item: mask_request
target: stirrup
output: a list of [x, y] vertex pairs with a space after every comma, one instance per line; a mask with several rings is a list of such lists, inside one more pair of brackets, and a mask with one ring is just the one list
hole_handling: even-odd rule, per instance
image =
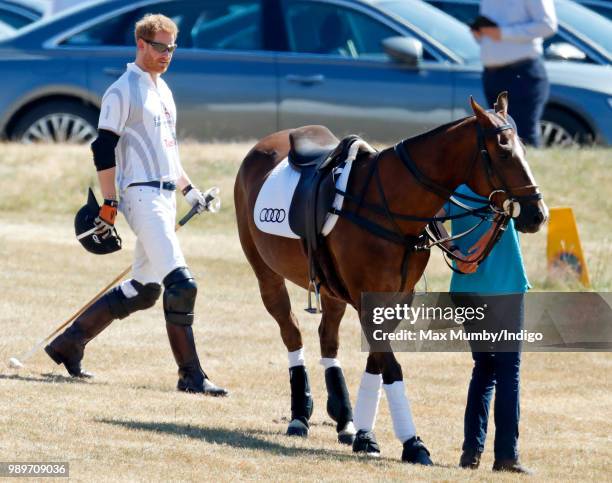
[[[318, 314], [322, 312], [321, 309], [319, 288], [320, 284], [317, 284], [314, 280], [310, 280], [308, 290], [308, 307], [304, 310], [311, 314]], [[311, 294], [314, 292], [315, 295], [316, 307], [312, 306]]]

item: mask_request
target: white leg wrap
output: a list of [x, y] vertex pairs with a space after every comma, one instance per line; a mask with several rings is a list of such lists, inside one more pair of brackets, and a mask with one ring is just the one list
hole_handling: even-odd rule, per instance
[[289, 368], [297, 366], [305, 366], [304, 350], [305, 349], [301, 348], [297, 350], [292, 352], [288, 352], [288, 354]]
[[384, 384], [385, 391], [393, 423], [394, 431], [395, 435], [402, 443], [415, 436], [416, 431], [411, 412], [410, 404], [405, 392], [404, 381], [397, 381], [391, 384]]
[[364, 372], [361, 380], [354, 412], [354, 423], [357, 430], [361, 430], [372, 431], [374, 427], [381, 395], [382, 375], [376, 375]]
[[333, 367], [341, 367], [339, 360], [335, 358], [321, 358], [320, 360], [320, 364], [326, 369]]

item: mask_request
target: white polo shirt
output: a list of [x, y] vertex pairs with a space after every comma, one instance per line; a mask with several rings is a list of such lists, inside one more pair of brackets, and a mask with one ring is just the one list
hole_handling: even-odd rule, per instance
[[103, 96], [98, 128], [111, 131], [120, 136], [115, 152], [117, 167], [117, 184], [122, 192], [130, 183], [162, 180], [167, 181], [176, 181], [182, 172], [176, 135], [176, 107], [170, 90], [164, 80], [158, 77], [156, 86], [149, 74], [141, 69], [134, 63], [128, 63], [126, 72], [110, 86]]
[[543, 39], [553, 35], [557, 29], [557, 18], [553, 0], [480, 0], [480, 14], [497, 23], [501, 30], [501, 41], [495, 41], [488, 37], [482, 37], [480, 41], [482, 62], [485, 67], [497, 67], [528, 59], [534, 59], [541, 56]]

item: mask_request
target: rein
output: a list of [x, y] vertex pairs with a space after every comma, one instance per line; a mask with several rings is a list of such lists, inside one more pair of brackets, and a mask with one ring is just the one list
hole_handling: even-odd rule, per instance
[[[444, 260], [453, 271], [464, 274], [449, 263], [447, 257], [466, 263], [481, 263], [489, 254], [506, 229], [510, 219], [518, 216], [520, 212], [520, 201], [542, 200], [542, 194], [538, 192], [529, 195], [517, 196], [507, 185], [504, 178], [494, 165], [486, 147], [485, 136], [496, 135], [508, 129], [516, 129], [513, 125], [504, 121], [503, 125], [485, 130], [477, 123], [477, 133], [478, 149], [465, 175], [468, 180], [480, 156], [486, 167], [487, 181], [492, 190], [488, 198], [488, 204], [475, 208], [467, 206], [457, 199], [481, 203], [482, 199], [454, 192], [430, 179], [422, 173], [407, 151], [403, 140], [394, 146], [394, 152], [421, 186], [444, 200], [462, 208], [466, 212], [456, 215], [421, 217], [391, 212], [385, 195], [378, 167], [381, 152], [376, 154], [359, 198], [336, 188], [337, 193], [358, 205], [355, 213], [333, 208], [329, 212], [343, 217], [381, 238], [404, 247], [404, 254], [402, 258], [400, 292], [405, 288], [409, 256], [412, 252], [429, 250], [434, 246], [438, 246], [445, 255]], [[491, 213], [496, 213], [494, 232], [483, 252], [477, 259], [471, 260], [456, 255], [444, 244], [466, 236], [475, 230], [486, 220]], [[462, 233], [444, 238], [438, 231], [430, 228], [433, 223], [462, 218], [467, 216], [478, 216], [481, 220], [475, 226]], [[430, 224], [420, 235], [405, 235], [400, 228], [396, 220], [407, 221], [426, 222]], [[393, 227], [392, 231], [358, 214], [362, 207], [387, 219]], [[381, 205], [363, 202], [365, 195], [373, 177], [376, 178], [377, 189], [381, 200]], [[492, 201], [497, 193], [507, 194], [507, 198], [500, 209]], [[494, 176], [501, 182], [503, 189], [496, 189], [492, 182]], [[537, 185], [528, 185], [514, 189], [519, 190], [532, 188], [537, 189]]]

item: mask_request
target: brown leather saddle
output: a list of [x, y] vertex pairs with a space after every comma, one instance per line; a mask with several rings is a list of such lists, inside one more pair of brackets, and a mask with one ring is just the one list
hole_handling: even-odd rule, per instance
[[316, 312], [311, 303], [310, 295], [313, 290], [317, 301], [317, 307], [320, 312], [318, 290], [324, 273], [316, 259], [320, 249], [322, 238], [322, 229], [335, 198], [336, 192], [334, 170], [346, 160], [349, 148], [359, 137], [352, 134], [341, 141], [325, 126], [313, 125], [295, 129], [289, 134], [290, 146], [288, 160], [292, 167], [300, 172], [300, 178], [293, 196], [289, 212], [289, 224], [292, 231], [301, 237], [305, 246], [309, 262], [309, 275], [310, 279], [308, 312]]

